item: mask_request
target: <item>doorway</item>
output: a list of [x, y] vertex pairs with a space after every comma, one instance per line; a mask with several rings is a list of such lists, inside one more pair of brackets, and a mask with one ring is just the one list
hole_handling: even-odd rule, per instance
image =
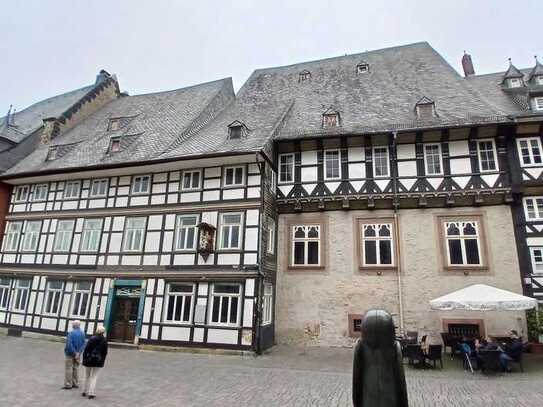
[[139, 297], [116, 297], [113, 312], [112, 324], [110, 337], [112, 341], [133, 343], [135, 339], [139, 305]]

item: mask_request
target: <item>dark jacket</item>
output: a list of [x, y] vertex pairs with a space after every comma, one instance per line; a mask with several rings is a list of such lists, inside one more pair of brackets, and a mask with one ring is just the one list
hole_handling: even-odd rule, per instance
[[518, 339], [513, 339], [510, 345], [506, 346], [505, 353], [515, 360], [519, 360], [522, 356], [522, 349], [523, 347], [521, 341]]
[[90, 367], [103, 367], [104, 365], [108, 350], [108, 346], [106, 338], [102, 335], [93, 335], [88, 341], [83, 354], [83, 366]]

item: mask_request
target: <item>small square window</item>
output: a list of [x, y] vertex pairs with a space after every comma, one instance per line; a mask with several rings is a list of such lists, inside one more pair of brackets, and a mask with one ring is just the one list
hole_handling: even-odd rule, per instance
[[120, 129], [120, 120], [117, 118], [113, 119], [110, 119], [109, 122], [108, 127], [108, 131], [115, 131], [119, 129]]
[[543, 75], [539, 75], [538, 77], [537, 75], [536, 82], [537, 84], [542, 85], [543, 85]]
[[28, 185], [23, 185], [21, 186], [17, 186], [15, 190], [15, 193], [14, 202], [22, 202], [26, 201], [27, 197], [28, 197], [29, 187]]
[[299, 73], [299, 82], [306, 81], [310, 79], [311, 77], [311, 73], [309, 71], [305, 70]]
[[244, 185], [244, 176], [245, 168], [242, 166], [237, 166], [235, 167], [229, 167], [225, 168], [224, 173], [224, 186], [227, 187], [240, 186]]
[[111, 139], [110, 143], [110, 147], [109, 149], [110, 153], [112, 153], [119, 152], [121, 149], [121, 140], [119, 137], [115, 137]]
[[435, 114], [434, 113], [434, 108], [435, 110], [434, 104], [433, 104], [427, 103], [429, 104], [421, 104], [417, 106], [417, 113], [418, 119], [424, 120], [428, 120], [434, 118]]
[[535, 97], [533, 100], [534, 109], [537, 110], [543, 110], [543, 97]]
[[183, 171], [182, 182], [182, 191], [198, 190], [201, 188], [202, 174], [201, 170], [189, 170]]
[[79, 197], [80, 189], [80, 181], [67, 181], [64, 188], [63, 199], [72, 199], [77, 198]]
[[350, 338], [351, 337], [360, 337], [361, 335], [361, 327], [363, 316], [364, 315], [358, 314], [348, 314], [348, 319], [349, 325], [348, 329]]
[[517, 88], [523, 86], [523, 84], [522, 79], [518, 78], [510, 78], [509, 81], [509, 87], [512, 88]]
[[149, 193], [150, 189], [151, 180], [149, 175], [145, 175], [141, 176], [136, 176], [133, 178], [132, 189], [132, 194], [145, 194]]
[[108, 183], [108, 179], [97, 179], [92, 181], [90, 190], [89, 197], [94, 198], [100, 197], [104, 197], [107, 195]]
[[323, 117], [323, 128], [331, 128], [338, 127], [339, 125], [339, 114], [337, 113], [331, 113], [329, 114], [324, 114]]
[[229, 128], [229, 139], [239, 139], [241, 138], [243, 133], [243, 129], [242, 126], [233, 126]]
[[56, 159], [57, 155], [58, 148], [55, 146], [53, 146], [49, 148], [48, 154], [46, 159], [49, 161]]
[[31, 199], [34, 201], [45, 201], [47, 197], [48, 188], [48, 184], [40, 184], [34, 186], [33, 198]]
[[357, 72], [358, 74], [367, 73], [369, 72], [369, 65], [364, 63], [362, 64], [358, 64], [357, 67]]

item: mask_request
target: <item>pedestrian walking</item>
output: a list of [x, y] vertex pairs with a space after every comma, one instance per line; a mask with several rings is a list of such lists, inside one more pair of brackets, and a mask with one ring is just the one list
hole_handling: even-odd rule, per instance
[[65, 379], [63, 389], [67, 389], [78, 388], [78, 371], [81, 360], [82, 351], [83, 351], [85, 343], [85, 335], [80, 328], [80, 321], [76, 320], [72, 322], [72, 329], [67, 336], [64, 353], [65, 353]]
[[105, 337], [105, 329], [102, 325], [98, 325], [95, 335], [90, 338], [84, 350], [83, 357], [83, 364], [85, 367], [85, 382], [84, 391], [82, 392], [82, 396], [91, 399], [95, 398], [95, 390], [97, 379], [101, 369], [104, 365], [108, 350], [107, 340]]

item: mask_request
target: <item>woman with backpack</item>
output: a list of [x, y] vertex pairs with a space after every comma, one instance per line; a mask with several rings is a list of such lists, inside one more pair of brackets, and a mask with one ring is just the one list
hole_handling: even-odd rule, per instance
[[83, 353], [83, 366], [85, 366], [85, 384], [82, 396], [91, 399], [95, 398], [95, 389], [97, 380], [100, 370], [104, 365], [108, 349], [107, 339], [104, 337], [105, 329], [102, 325], [99, 325], [94, 336], [89, 339]]

